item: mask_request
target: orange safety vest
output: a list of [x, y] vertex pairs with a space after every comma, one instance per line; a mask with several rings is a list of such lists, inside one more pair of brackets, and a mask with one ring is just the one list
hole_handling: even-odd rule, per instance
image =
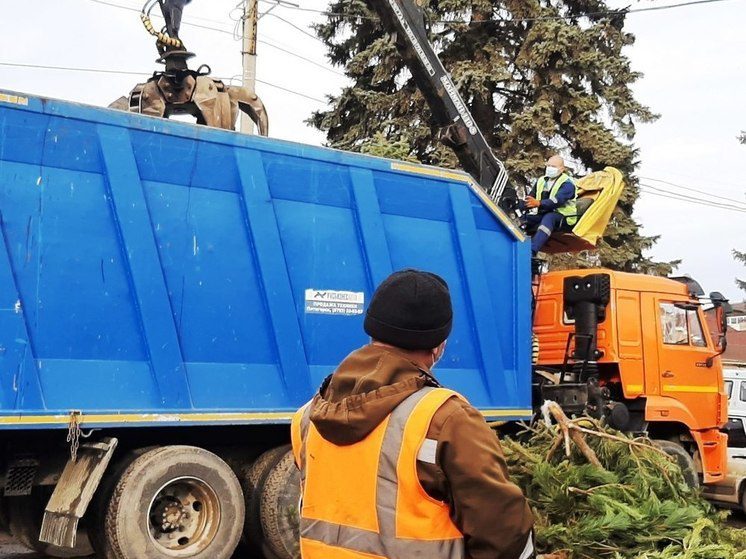
[[[301, 517], [301, 555], [303, 559], [462, 559], [465, 555], [463, 535], [451, 520], [449, 506], [429, 496], [422, 487], [417, 475], [417, 461], [434, 415], [445, 402], [458, 393], [441, 388], [425, 387], [407, 398], [379, 425], [364, 439], [352, 445], [339, 446], [325, 440], [310, 421], [310, 404], [295, 413], [292, 424], [292, 446], [296, 461], [301, 471], [302, 488]], [[433, 446], [428, 445], [432, 460]]]

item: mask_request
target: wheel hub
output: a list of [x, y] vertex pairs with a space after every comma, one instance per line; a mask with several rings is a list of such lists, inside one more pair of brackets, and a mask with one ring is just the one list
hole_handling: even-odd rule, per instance
[[157, 499], [151, 514], [151, 522], [156, 526], [160, 525], [162, 531], [168, 533], [184, 527], [189, 522], [190, 517], [182, 503], [176, 499], [171, 497]]
[[215, 493], [205, 482], [196, 478], [180, 478], [163, 486], [152, 501], [149, 512], [149, 532], [153, 543], [164, 553], [173, 557], [190, 557], [197, 554], [208, 546], [214, 538], [220, 522], [220, 505]]

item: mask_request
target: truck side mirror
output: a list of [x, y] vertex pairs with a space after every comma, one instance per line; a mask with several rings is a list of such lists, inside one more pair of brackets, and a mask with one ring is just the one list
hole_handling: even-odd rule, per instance
[[715, 310], [716, 316], [716, 322], [718, 326], [718, 343], [717, 347], [718, 353], [706, 360], [707, 367], [713, 367], [714, 358], [724, 353], [727, 348], [727, 317], [733, 310], [728, 300], [719, 292], [710, 292], [710, 299]]
[[730, 304], [728, 299], [719, 292], [710, 292], [710, 299], [716, 311], [717, 323], [720, 328], [721, 334], [725, 334], [727, 331], [727, 316], [733, 312], [733, 308]]

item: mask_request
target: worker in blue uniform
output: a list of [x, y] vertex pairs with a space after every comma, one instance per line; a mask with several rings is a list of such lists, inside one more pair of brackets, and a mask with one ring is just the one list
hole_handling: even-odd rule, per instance
[[[577, 189], [573, 180], [568, 174], [563, 158], [557, 154], [548, 159], [544, 176], [540, 177], [530, 194], [522, 203], [523, 208], [526, 212], [523, 217], [527, 231], [532, 234], [532, 252], [534, 256], [540, 251], [554, 231], [562, 224], [563, 220], [568, 227], [574, 226], [577, 221]], [[535, 214], [527, 211], [537, 209]]]

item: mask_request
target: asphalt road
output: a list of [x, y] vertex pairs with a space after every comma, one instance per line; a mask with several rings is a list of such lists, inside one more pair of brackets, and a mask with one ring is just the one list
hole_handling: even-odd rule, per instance
[[15, 544], [9, 535], [0, 533], [0, 558], [5, 559], [37, 559], [41, 557], [39, 554], [29, 553], [21, 546]]

